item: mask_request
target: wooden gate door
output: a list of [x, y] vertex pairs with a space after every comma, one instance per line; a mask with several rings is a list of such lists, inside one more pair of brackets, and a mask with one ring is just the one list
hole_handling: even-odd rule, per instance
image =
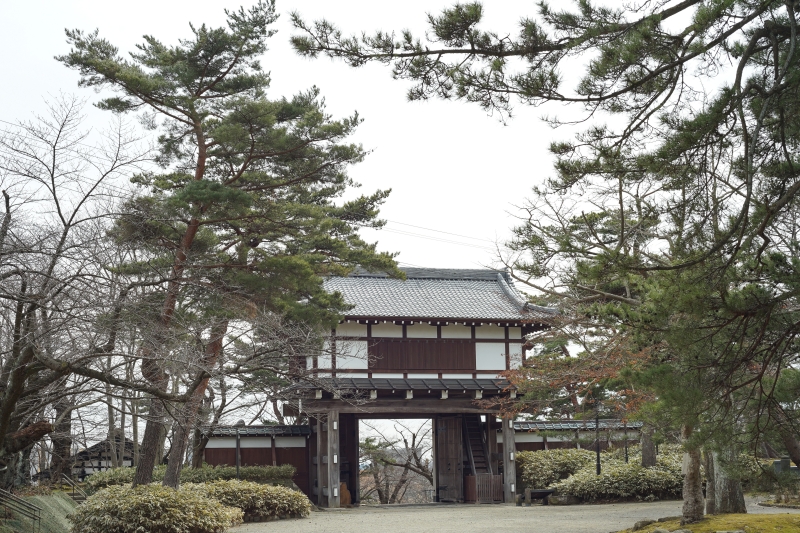
[[460, 416], [440, 416], [437, 420], [436, 436], [437, 442], [437, 451], [436, 463], [440, 501], [463, 501], [464, 497], [463, 490], [463, 455], [462, 420]]

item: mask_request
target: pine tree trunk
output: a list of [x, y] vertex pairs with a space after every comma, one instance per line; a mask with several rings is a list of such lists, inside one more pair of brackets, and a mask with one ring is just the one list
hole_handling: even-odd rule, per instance
[[705, 493], [706, 502], [705, 515], [712, 515], [717, 514], [716, 508], [715, 485], [715, 468], [712, 451], [708, 450], [703, 453], [706, 478], [706, 495]]
[[194, 431], [192, 454], [192, 468], [196, 469], [202, 467], [203, 463], [203, 457], [205, 448], [208, 442], [208, 437], [201, 432], [199, 427], [196, 427]]
[[134, 479], [133, 486], [144, 485], [148, 484], [152, 482], [153, 471], [160, 453], [159, 449], [163, 449], [163, 442], [166, 435], [166, 429], [164, 425], [164, 406], [161, 400], [154, 398], [150, 399], [150, 407], [141, 446], [139, 448], [139, 460]]
[[722, 514], [731, 513], [746, 513], [746, 507], [743, 493], [740, 481], [731, 477], [729, 473], [729, 467], [736, 459], [736, 449], [733, 447], [729, 447], [721, 453], [717, 452], [712, 453], [714, 466], [715, 506], [716, 513]]
[[[683, 495], [683, 503], [681, 525], [697, 522], [703, 518], [704, 506], [700, 470], [701, 472], [701, 455], [699, 450], [690, 448], [684, 452], [683, 467], [684, 480], [682, 493]], [[686, 445], [693, 431], [692, 426], [684, 425], [681, 431], [682, 442]]]
[[[189, 436], [205, 394], [209, 379], [207, 376], [192, 393], [188, 402], [181, 408], [179, 417], [176, 421], [176, 429], [172, 443], [168, 465], [163, 485], [178, 489], [180, 475], [189, 440]], [[213, 326], [211, 330], [210, 339], [201, 367], [210, 371], [215, 365], [222, 351], [224, 337], [227, 332], [228, 321], [221, 321]]]
[[652, 467], [656, 465], [656, 456], [655, 445], [653, 439], [653, 426], [645, 425], [641, 429], [641, 449], [642, 457], [641, 461], [642, 467]]

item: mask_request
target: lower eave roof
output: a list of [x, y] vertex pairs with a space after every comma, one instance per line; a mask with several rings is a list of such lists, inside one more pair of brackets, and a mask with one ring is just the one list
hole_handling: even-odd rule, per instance
[[[595, 430], [595, 420], [584, 420], [576, 421], [523, 421], [514, 421], [514, 427], [515, 431], [532, 431], [555, 430]], [[644, 423], [637, 421], [625, 422], [620, 420], [599, 420], [599, 430], [618, 429], [640, 429]]]
[[379, 378], [321, 378], [318, 384], [303, 383], [297, 386], [298, 389], [354, 390], [478, 390], [496, 392], [515, 389], [507, 379], [463, 379]]
[[306, 436], [311, 434], [310, 426], [306, 425], [253, 425], [249, 426], [217, 426], [211, 430], [207, 427], [200, 430], [209, 437], [235, 437], [238, 433], [241, 437], [286, 436]]

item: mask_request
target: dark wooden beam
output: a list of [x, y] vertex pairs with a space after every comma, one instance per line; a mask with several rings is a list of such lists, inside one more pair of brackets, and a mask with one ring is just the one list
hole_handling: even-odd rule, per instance
[[496, 409], [486, 408], [475, 404], [471, 396], [464, 398], [457, 398], [452, 394], [448, 400], [442, 400], [437, 397], [432, 399], [422, 398], [409, 400], [390, 398], [381, 398], [379, 402], [357, 405], [353, 405], [340, 400], [307, 400], [302, 403], [304, 412], [313, 414], [326, 412], [335, 409], [342, 413], [356, 413], [366, 415], [374, 413], [432, 414], [488, 414], [496, 411]]

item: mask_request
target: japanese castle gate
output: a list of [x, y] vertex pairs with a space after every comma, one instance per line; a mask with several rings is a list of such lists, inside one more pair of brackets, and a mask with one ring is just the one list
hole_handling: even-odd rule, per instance
[[[292, 408], [308, 414], [312, 425], [309, 441], [309, 495], [320, 507], [339, 507], [341, 484], [346, 484], [356, 503], [359, 492], [358, 420], [372, 418], [429, 418], [433, 419], [434, 493], [438, 501], [512, 502], [515, 496], [514, 431], [512, 419], [497, 420], [497, 401], [516, 397], [514, 389], [498, 374], [520, 365], [525, 358], [524, 335], [544, 327], [552, 310], [530, 305], [514, 287], [509, 274], [497, 271], [407, 268], [405, 281], [361, 270], [348, 277], [329, 278], [325, 283], [327, 290], [340, 292], [353, 307], [333, 332], [322, 355], [307, 358], [306, 369], [314, 375], [320, 386], [301, 385]], [[502, 453], [496, 436], [502, 427]]]

